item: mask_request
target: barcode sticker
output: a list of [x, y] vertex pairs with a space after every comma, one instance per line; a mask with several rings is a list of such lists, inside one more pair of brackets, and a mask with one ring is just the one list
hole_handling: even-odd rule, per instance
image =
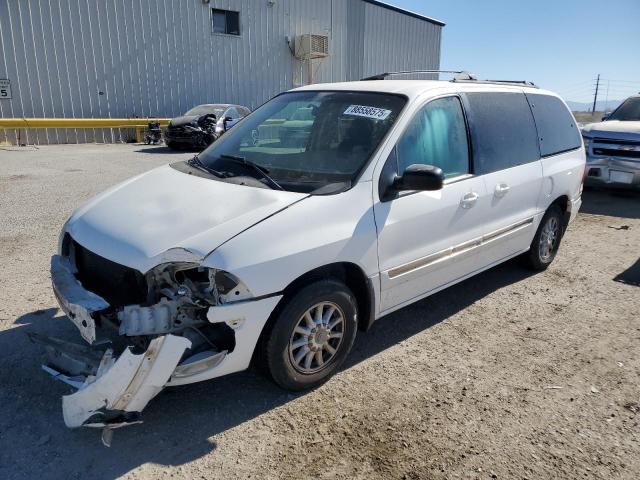
[[391, 110], [388, 110], [375, 107], [358, 105], [350, 105], [344, 112], [345, 115], [351, 115], [364, 117], [374, 119], [380, 120], [384, 120], [391, 114]]

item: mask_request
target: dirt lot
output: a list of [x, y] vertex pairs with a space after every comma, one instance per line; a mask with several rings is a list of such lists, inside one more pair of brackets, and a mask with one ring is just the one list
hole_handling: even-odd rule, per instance
[[49, 284], [48, 261], [56, 246], [58, 231], [70, 211], [92, 195], [129, 176], [188, 154], [171, 154], [163, 148], [126, 145], [50, 147], [37, 150], [0, 151], [0, 246], [2, 253], [0, 277], [0, 478], [148, 478], [162, 476], [198, 478], [529, 478], [640, 478], [640, 195], [586, 192], [582, 212], [568, 231], [555, 264], [546, 272], [534, 275], [512, 261], [380, 320], [369, 333], [360, 334], [346, 368], [318, 390], [298, 395], [286, 394], [260, 375], [250, 372], [163, 392], [144, 412], [145, 424], [117, 431], [111, 449], [101, 446], [97, 430], [67, 430], [62, 420], [60, 397], [70, 389], [40, 371], [41, 350], [26, 339], [29, 331], [77, 339], [81, 338], [57, 308]]

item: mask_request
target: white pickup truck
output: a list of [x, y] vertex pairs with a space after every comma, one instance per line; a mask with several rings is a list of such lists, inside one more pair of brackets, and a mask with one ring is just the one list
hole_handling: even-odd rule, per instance
[[587, 185], [640, 189], [640, 94], [628, 98], [612, 113], [604, 116], [602, 122], [589, 124], [581, 128], [587, 154]]

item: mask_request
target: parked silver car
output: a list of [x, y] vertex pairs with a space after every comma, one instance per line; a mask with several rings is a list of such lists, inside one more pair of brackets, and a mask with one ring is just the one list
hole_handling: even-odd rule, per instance
[[587, 171], [586, 184], [640, 189], [640, 94], [628, 98], [614, 111], [609, 115], [603, 116], [602, 122], [585, 125], [582, 129], [582, 134], [587, 154]]

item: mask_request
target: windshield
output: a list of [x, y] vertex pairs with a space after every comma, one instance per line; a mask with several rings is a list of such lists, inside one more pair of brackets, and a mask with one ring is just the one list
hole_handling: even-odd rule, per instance
[[201, 105], [191, 109], [184, 114], [186, 116], [204, 115], [209, 114], [213, 114], [217, 117], [221, 117], [219, 116], [224, 112], [224, 108], [214, 105]]
[[634, 98], [630, 98], [625, 101], [609, 116], [608, 120], [631, 121], [640, 121], [640, 97], [636, 97]]
[[199, 155], [199, 159], [205, 167], [217, 171], [229, 172], [241, 169], [240, 174], [246, 175], [248, 170], [240, 165], [241, 161], [251, 163], [264, 171], [284, 190], [318, 194], [334, 193], [348, 189], [396, 120], [406, 101], [404, 97], [390, 94], [340, 91], [313, 92], [308, 91], [285, 93], [273, 99], [251, 114]]

